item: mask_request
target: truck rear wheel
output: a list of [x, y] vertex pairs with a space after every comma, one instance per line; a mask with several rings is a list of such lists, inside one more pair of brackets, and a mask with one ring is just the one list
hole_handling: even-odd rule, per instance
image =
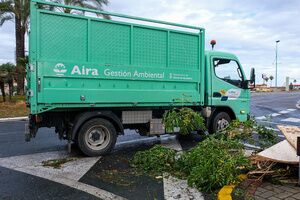
[[215, 114], [212, 120], [211, 131], [213, 133], [214, 133], [218, 131], [222, 130], [228, 127], [231, 121], [231, 117], [225, 112], [219, 112]]
[[85, 155], [90, 156], [98, 156], [106, 154], [110, 152], [114, 147], [116, 142], [117, 136], [115, 128], [109, 121], [101, 118], [96, 118], [90, 120], [83, 124], [78, 134], [78, 145], [80, 149]]

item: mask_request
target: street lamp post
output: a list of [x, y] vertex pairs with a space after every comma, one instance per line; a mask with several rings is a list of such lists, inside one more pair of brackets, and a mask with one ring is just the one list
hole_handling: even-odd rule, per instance
[[280, 41], [281, 40], [277, 40], [276, 43], [276, 56], [275, 60], [276, 70], [276, 76], [275, 80], [276, 78], [275, 83], [275, 87], [277, 87], [278, 74], [277, 70], [278, 72], [277, 68], [278, 64], [277, 62], [278, 54], [278, 44]]

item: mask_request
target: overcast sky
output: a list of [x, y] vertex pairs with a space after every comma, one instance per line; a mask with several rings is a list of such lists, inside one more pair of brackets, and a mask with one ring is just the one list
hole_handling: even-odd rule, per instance
[[[216, 50], [227, 51], [236, 54], [239, 58], [248, 77], [251, 66], [256, 68], [257, 81], [262, 83], [261, 76], [262, 72], [275, 77], [275, 41], [280, 40], [278, 51], [278, 85], [282, 85], [286, 76], [288, 76], [300, 83], [300, 0], [193, 0], [110, 0], [110, 5], [104, 9], [109, 11], [144, 17], [173, 22], [199, 26], [206, 29], [206, 48], [210, 49], [209, 41], [213, 39], [217, 40]], [[9, 61], [14, 62], [14, 24], [9, 22], [0, 28], [0, 64]]]

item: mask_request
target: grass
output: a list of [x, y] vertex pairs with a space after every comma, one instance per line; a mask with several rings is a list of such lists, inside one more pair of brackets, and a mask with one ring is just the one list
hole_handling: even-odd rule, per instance
[[29, 110], [26, 106], [25, 100], [25, 96], [13, 96], [11, 100], [7, 97], [7, 101], [5, 102], [4, 103], [2, 97], [0, 97], [0, 118], [17, 117], [23, 116], [27, 116], [29, 114]]

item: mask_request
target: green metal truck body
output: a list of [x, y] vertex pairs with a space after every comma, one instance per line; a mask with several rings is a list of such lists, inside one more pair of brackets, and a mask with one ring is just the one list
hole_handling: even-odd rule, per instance
[[[121, 133], [126, 119], [122, 118], [122, 111], [132, 111], [136, 112], [151, 111], [153, 118], [160, 118], [162, 113], [171, 108], [186, 106], [202, 112], [207, 121], [208, 127], [216, 112], [225, 112], [232, 119], [246, 120], [249, 113], [249, 87], [243, 70], [236, 56], [231, 54], [213, 51], [205, 51], [204, 47], [205, 35], [204, 29], [196, 27], [140, 18], [113, 13], [109, 13], [34, 0], [31, 3], [29, 45], [29, 63], [27, 67], [27, 101], [30, 108], [29, 137], [34, 136], [38, 128], [43, 126], [56, 127], [58, 133], [70, 140], [76, 138], [82, 124], [76, 128], [75, 120], [83, 122], [96, 116], [81, 120], [79, 118], [89, 112], [102, 111], [109, 112], [107, 119], [115, 118], [112, 123], [117, 125], [116, 130]], [[216, 72], [217, 63], [236, 63], [238, 73], [240, 78], [240, 82], [233, 82], [218, 76]], [[97, 17], [59, 12], [54, 8], [61, 7], [85, 12], [106, 14], [126, 19], [127, 21], [108, 20]], [[128, 20], [138, 21], [141, 23], [133, 23]], [[61, 119], [58, 123], [56, 119]], [[130, 125], [138, 124], [134, 122]], [[55, 9], [46, 9], [51, 7]]]

